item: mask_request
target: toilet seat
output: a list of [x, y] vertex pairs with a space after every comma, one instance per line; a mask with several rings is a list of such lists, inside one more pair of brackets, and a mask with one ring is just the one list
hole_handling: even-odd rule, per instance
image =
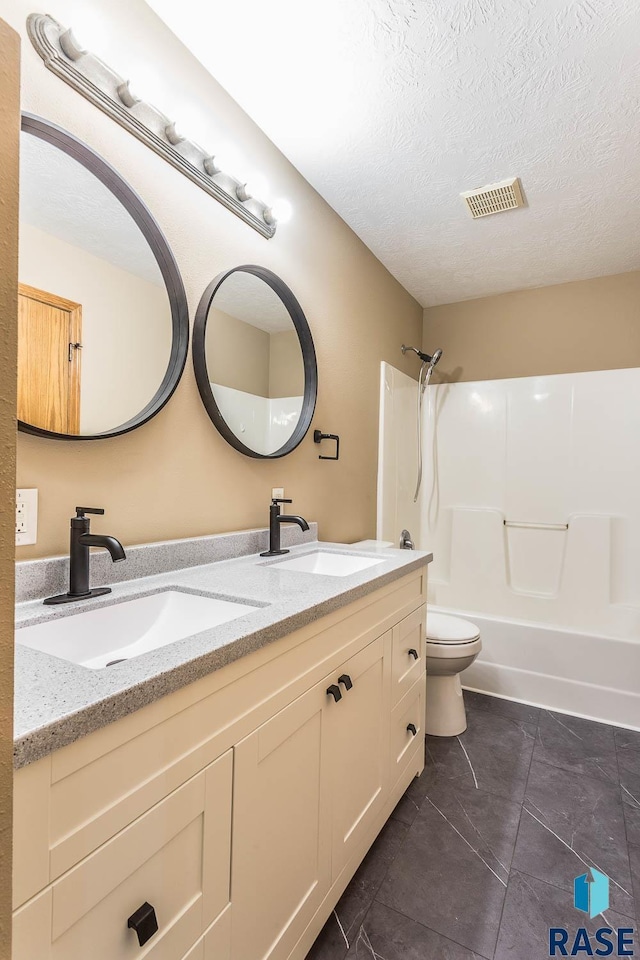
[[475, 642], [481, 636], [477, 625], [465, 619], [445, 614], [427, 612], [426, 635], [427, 643], [444, 644], [454, 644], [461, 645]]

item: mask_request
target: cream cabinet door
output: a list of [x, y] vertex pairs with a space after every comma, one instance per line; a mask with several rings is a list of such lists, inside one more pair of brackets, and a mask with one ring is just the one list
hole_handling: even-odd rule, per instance
[[388, 672], [390, 668], [391, 631], [370, 644], [343, 665], [331, 681], [339, 686], [343, 697], [335, 703], [330, 697], [327, 707], [330, 722], [332, 798], [333, 818], [332, 875], [335, 879], [369, 833], [385, 802], [388, 776], [389, 722], [390, 713]]
[[[142, 955], [148, 960], [173, 960], [182, 957], [229, 904], [231, 825], [232, 751], [228, 752], [179, 788], [14, 914], [13, 960], [136, 960]], [[128, 927], [128, 919], [145, 901], [155, 908], [158, 929], [141, 949], [136, 932]]]
[[331, 869], [330, 779], [326, 774], [330, 746], [327, 735], [326, 683], [319, 683], [234, 747], [233, 847], [231, 893], [232, 905], [232, 960], [274, 960], [287, 957], [329, 890]]

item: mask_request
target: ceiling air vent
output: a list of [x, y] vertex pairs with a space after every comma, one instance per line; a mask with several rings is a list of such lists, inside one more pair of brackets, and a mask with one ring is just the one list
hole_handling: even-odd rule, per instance
[[471, 215], [475, 219], [524, 206], [524, 202], [518, 177], [487, 185], [478, 189], [464, 192], [460, 194], [464, 201]]

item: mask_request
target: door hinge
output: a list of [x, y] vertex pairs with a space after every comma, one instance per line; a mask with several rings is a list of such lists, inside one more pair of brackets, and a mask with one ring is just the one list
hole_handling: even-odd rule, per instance
[[68, 352], [68, 362], [72, 362], [73, 350], [78, 350], [82, 349], [83, 345], [79, 342], [74, 343], [70, 342]]

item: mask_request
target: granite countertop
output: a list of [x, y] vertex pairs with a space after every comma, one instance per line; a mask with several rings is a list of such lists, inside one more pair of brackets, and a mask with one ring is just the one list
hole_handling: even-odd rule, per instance
[[[64, 607], [43, 606], [41, 599], [18, 603], [16, 610], [16, 646], [14, 767], [22, 767], [164, 696], [431, 562], [432, 553], [393, 549], [373, 541], [353, 546], [315, 541], [293, 547], [287, 557], [268, 560], [255, 554], [171, 571], [112, 584], [112, 594]], [[256, 608], [240, 618], [103, 669], [93, 670], [21, 645], [19, 628], [161, 591], [170, 588], [244, 602]], [[319, 549], [347, 554], [384, 557], [384, 561], [353, 575], [327, 576], [281, 569], [281, 561]]]

